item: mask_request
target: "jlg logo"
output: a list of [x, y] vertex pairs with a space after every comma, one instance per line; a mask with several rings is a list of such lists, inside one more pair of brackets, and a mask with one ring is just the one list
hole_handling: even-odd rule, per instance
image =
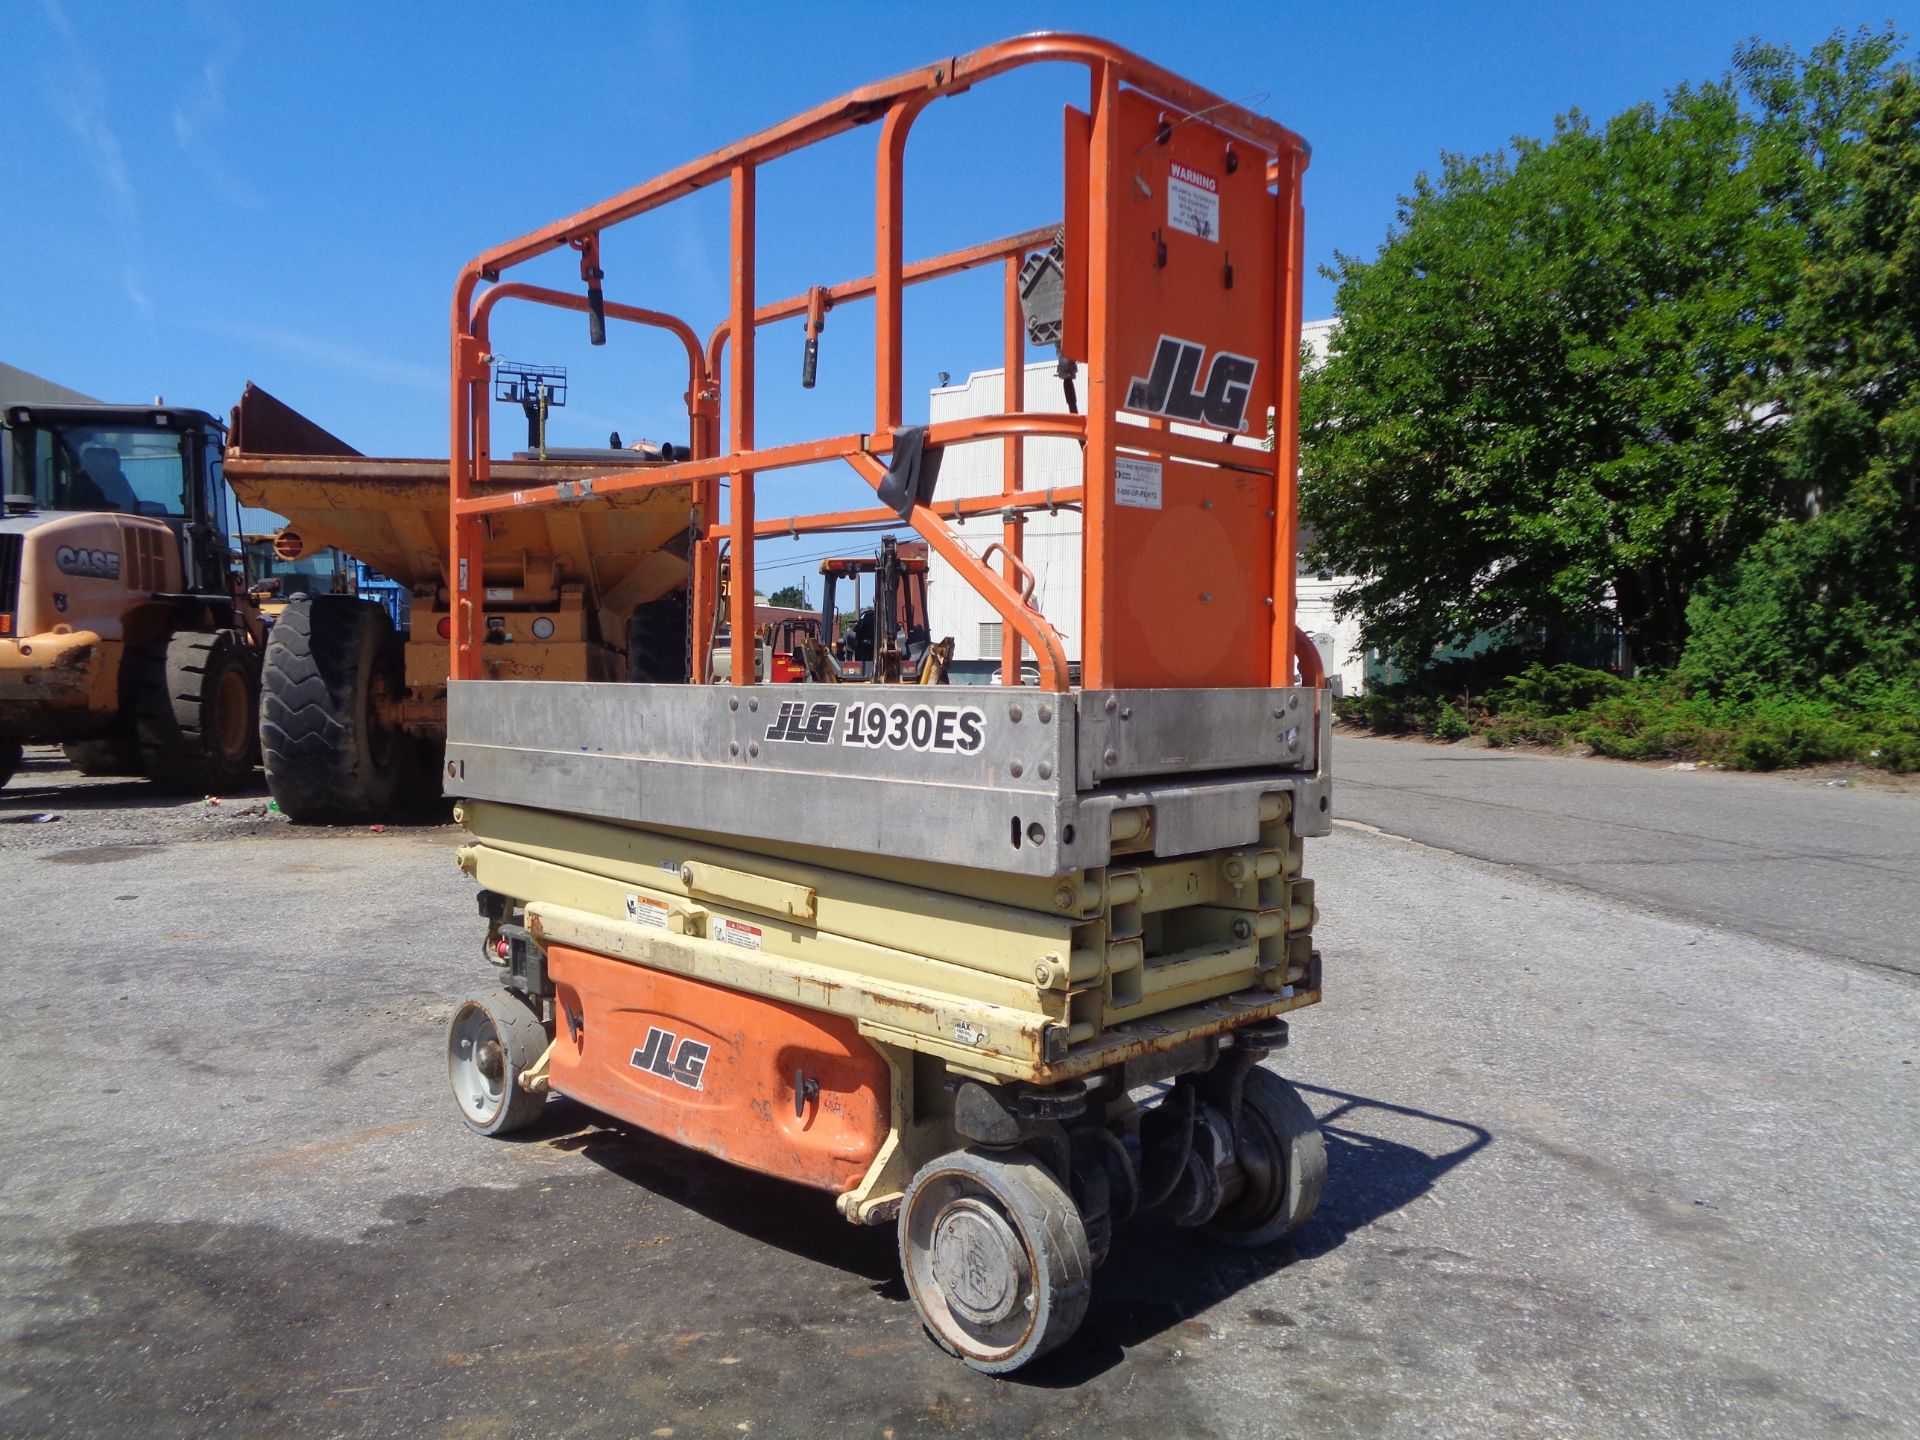
[[676, 1053], [676, 1037], [670, 1032], [657, 1027], [650, 1027], [643, 1047], [634, 1050], [629, 1061], [633, 1068], [668, 1079], [694, 1090], [703, 1089], [702, 1078], [710, 1053], [708, 1045], [689, 1039], [679, 1040]]
[[832, 703], [782, 702], [775, 720], [765, 733], [768, 742], [794, 742], [812, 744], [826, 744], [831, 742], [838, 706]]
[[1244, 430], [1246, 407], [1257, 368], [1257, 360], [1223, 351], [1214, 357], [1203, 388], [1196, 387], [1206, 347], [1177, 337], [1161, 336], [1149, 377], [1131, 380], [1126, 408], [1236, 431]]

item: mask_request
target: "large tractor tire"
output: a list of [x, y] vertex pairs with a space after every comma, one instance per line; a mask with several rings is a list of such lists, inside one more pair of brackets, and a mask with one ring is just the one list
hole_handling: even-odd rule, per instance
[[8, 783], [20, 767], [23, 757], [23, 746], [17, 742], [0, 742], [0, 788]]
[[141, 776], [146, 773], [137, 739], [129, 736], [115, 735], [107, 738], [65, 742], [61, 747], [69, 764], [82, 775], [89, 777]]
[[251, 785], [259, 755], [257, 725], [259, 674], [256, 659], [240, 631], [225, 630], [210, 632], [180, 632], [152, 645], [142, 657], [136, 679], [135, 726], [142, 768], [160, 789], [179, 794], [229, 794]]
[[644, 683], [686, 683], [690, 672], [689, 643], [689, 600], [687, 592], [682, 590], [638, 606], [630, 618], [627, 634], [628, 681]]
[[400, 697], [403, 685], [402, 655], [385, 609], [350, 597], [328, 595], [294, 598], [271, 629], [266, 649], [259, 728], [269, 789], [284, 814], [297, 823], [353, 823], [382, 819], [394, 810], [413, 750], [406, 734], [380, 724], [379, 709]]

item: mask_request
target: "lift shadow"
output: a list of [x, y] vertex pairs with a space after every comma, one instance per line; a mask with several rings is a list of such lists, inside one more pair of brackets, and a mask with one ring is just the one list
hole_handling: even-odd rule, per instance
[[[1087, 1322], [1067, 1346], [1006, 1379], [1046, 1388], [1071, 1388], [1088, 1382], [1122, 1362], [1128, 1350], [1172, 1330], [1291, 1265], [1333, 1251], [1351, 1234], [1429, 1194], [1441, 1178], [1491, 1143], [1491, 1133], [1478, 1124], [1372, 1098], [1296, 1082], [1319, 1114], [1329, 1153], [1328, 1183], [1316, 1213], [1298, 1233], [1267, 1251], [1238, 1250], [1145, 1216], [1120, 1229], [1108, 1263], [1096, 1273]], [[549, 1105], [547, 1116], [523, 1138], [579, 1154], [615, 1175], [743, 1237], [863, 1278], [884, 1298], [908, 1304], [898, 1269], [893, 1227], [849, 1227], [822, 1193], [728, 1164], [611, 1120], [564, 1098]], [[1408, 1126], [1439, 1127], [1432, 1140], [1412, 1144], [1380, 1132]], [[1260, 1309], [1250, 1315], [1254, 1322], [1285, 1326], [1294, 1322], [1282, 1310]]]
[[735, 1234], [817, 1263], [863, 1276], [886, 1298], [905, 1300], [891, 1226], [855, 1227], [837, 1214], [832, 1198], [820, 1191], [735, 1166], [618, 1121], [562, 1097], [550, 1102], [540, 1123], [510, 1139], [543, 1144], [579, 1155], [663, 1200], [693, 1212]]
[[[1268, 1250], [1239, 1250], [1147, 1216], [1118, 1232], [1108, 1263], [1096, 1274], [1088, 1318], [1074, 1341], [1011, 1378], [1032, 1385], [1067, 1388], [1083, 1384], [1124, 1361], [1126, 1351], [1186, 1323], [1300, 1260], [1310, 1260], [1338, 1248], [1351, 1234], [1429, 1193], [1442, 1177], [1491, 1143], [1492, 1134], [1480, 1125], [1407, 1106], [1295, 1081], [1320, 1118], [1328, 1153], [1328, 1178], [1318, 1209], [1300, 1231]], [[1397, 1121], [1441, 1128], [1432, 1143], [1407, 1143], [1378, 1133]], [[1256, 1322], [1285, 1327], [1296, 1322], [1283, 1311], [1259, 1307], [1248, 1316]]]

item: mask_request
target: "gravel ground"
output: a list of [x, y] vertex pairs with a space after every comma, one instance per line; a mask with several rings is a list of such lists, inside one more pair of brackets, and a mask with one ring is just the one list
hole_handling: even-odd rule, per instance
[[464, 1131], [445, 1096], [442, 1025], [458, 995], [485, 981], [469, 884], [452, 865], [453, 826], [307, 831], [265, 812], [263, 796], [160, 802], [137, 783], [73, 784], [37, 761], [0, 795], [0, 819], [51, 810], [58, 822], [0, 825], [8, 885], [9, 1058], [0, 1079], [0, 1432], [25, 1436], [643, 1436], [647, 1435], [1760, 1436], [1919, 1435], [1920, 1109], [1915, 1070], [1920, 988], [1911, 978], [1688, 921], [1521, 871], [1350, 828], [1308, 848], [1321, 899], [1328, 1002], [1297, 1017], [1282, 1063], [1327, 1123], [1333, 1170], [1321, 1211], [1288, 1246], [1250, 1257], [1147, 1223], [1123, 1232], [1078, 1339], [1017, 1378], [990, 1381], [943, 1357], [919, 1333], [885, 1234], [846, 1227], [821, 1197], [698, 1159], [558, 1101], [526, 1140], [490, 1143]]

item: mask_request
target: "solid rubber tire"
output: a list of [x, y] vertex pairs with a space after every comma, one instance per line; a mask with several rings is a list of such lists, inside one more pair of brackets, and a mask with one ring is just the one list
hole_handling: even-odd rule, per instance
[[105, 738], [64, 742], [61, 748], [70, 766], [83, 775], [90, 777], [125, 776], [141, 776], [146, 773], [138, 744], [133, 738], [116, 735]]
[[1316, 1118], [1297, 1090], [1282, 1077], [1257, 1066], [1247, 1072], [1235, 1125], [1236, 1146], [1260, 1145], [1267, 1151], [1269, 1164], [1278, 1172], [1282, 1186], [1277, 1194], [1246, 1197], [1216, 1214], [1204, 1230], [1211, 1238], [1240, 1248], [1259, 1248], [1273, 1244], [1303, 1225], [1317, 1206], [1328, 1171], [1324, 1137]]
[[[1024, 1151], [970, 1147], [932, 1160], [913, 1177], [903, 1198], [897, 1227], [902, 1268], [917, 1311], [935, 1343], [983, 1374], [1007, 1374], [1062, 1345], [1078, 1329], [1088, 1309], [1092, 1263], [1084, 1222], [1066, 1189], [1038, 1158]], [[1021, 1240], [1029, 1270], [1032, 1322], [1011, 1345], [980, 1343], [972, 1353], [954, 1340], [953, 1329], [965, 1330], [966, 1321], [949, 1308], [932, 1274], [931, 1252], [922, 1248], [916, 1229], [934, 1223], [954, 1198], [986, 1201]], [[936, 1206], [930, 1214], [920, 1207]]]
[[351, 597], [326, 595], [294, 598], [271, 629], [265, 653], [260, 729], [268, 787], [283, 813], [297, 823], [361, 823], [384, 819], [394, 809], [414, 751], [403, 734], [378, 729], [370, 697], [377, 676], [397, 699], [402, 681], [400, 654], [389, 619], [383, 607]]
[[[537, 1062], [551, 1039], [539, 1016], [523, 997], [503, 987], [489, 992], [472, 994], [460, 1003], [449, 1023], [449, 1083], [463, 1121], [476, 1132], [491, 1136], [502, 1136], [526, 1127], [542, 1114], [547, 1096], [528, 1092], [519, 1085], [519, 1076]], [[461, 1016], [474, 1006], [485, 1013], [504, 1049], [503, 1101], [491, 1116], [476, 1117], [462, 1097], [459, 1082], [459, 1046]]]

